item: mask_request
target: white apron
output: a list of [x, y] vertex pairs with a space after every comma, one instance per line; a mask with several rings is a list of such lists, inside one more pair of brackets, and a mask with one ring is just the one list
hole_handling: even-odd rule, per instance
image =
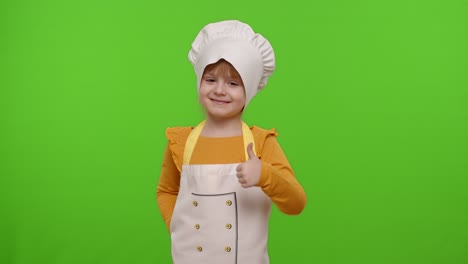
[[[267, 250], [268, 228], [268, 222], [271, 210], [271, 201], [259, 187], [242, 188], [236, 175], [236, 168], [239, 163], [227, 164], [188, 165], [197, 140], [204, 126], [205, 120], [193, 129], [187, 140], [184, 153], [179, 192], [170, 225], [171, 235], [171, 250], [174, 264], [269, 264], [269, 258]], [[253, 136], [247, 125], [243, 122], [242, 127], [244, 142], [244, 151], [250, 142], [253, 142]], [[247, 152], [244, 157], [248, 157]]]

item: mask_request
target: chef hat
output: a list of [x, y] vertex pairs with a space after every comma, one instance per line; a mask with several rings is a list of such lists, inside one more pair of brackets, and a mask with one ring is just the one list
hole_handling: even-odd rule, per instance
[[246, 95], [246, 106], [255, 95], [260, 90], [267, 84], [267, 80], [272, 74], [275, 68], [275, 58], [273, 49], [269, 42], [262, 35], [255, 33], [249, 25], [236, 20], [228, 20], [208, 24], [199, 32], [192, 44], [192, 48], [189, 52], [188, 57], [194, 68], [197, 76], [197, 86], [199, 90], [201, 80], [204, 70], [207, 65], [215, 63], [221, 59], [228, 61], [239, 73], [243, 81]]

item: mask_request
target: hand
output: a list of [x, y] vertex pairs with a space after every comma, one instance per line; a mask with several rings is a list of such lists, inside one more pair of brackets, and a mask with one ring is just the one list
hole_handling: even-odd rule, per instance
[[254, 186], [258, 184], [260, 177], [262, 165], [260, 159], [256, 157], [253, 151], [253, 143], [250, 143], [247, 147], [248, 158], [245, 162], [238, 165], [236, 169], [237, 173], [238, 180], [242, 187], [246, 188]]

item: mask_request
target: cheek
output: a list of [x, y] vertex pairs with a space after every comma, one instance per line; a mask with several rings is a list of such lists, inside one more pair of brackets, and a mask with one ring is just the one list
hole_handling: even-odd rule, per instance
[[201, 86], [198, 92], [199, 98], [201, 99], [208, 94], [208, 89], [206, 87], [202, 86]]
[[199, 92], [198, 101], [200, 104], [204, 104], [206, 101], [206, 96], [200, 93]]
[[204, 89], [200, 88], [198, 95], [198, 101], [200, 105], [206, 106], [209, 100], [209, 95], [208, 97], [209, 91], [206, 89]]
[[236, 95], [236, 98], [240, 101], [244, 102], [245, 104], [246, 96], [243, 90], [239, 91]]

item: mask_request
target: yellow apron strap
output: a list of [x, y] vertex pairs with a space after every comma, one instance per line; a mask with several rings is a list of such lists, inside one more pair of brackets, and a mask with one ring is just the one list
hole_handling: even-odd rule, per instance
[[243, 134], [244, 148], [245, 160], [248, 160], [249, 157], [247, 151], [247, 147], [249, 143], [253, 143], [253, 151], [256, 156], [255, 144], [253, 135], [249, 127], [243, 121], [242, 123], [242, 130]]
[[[183, 160], [183, 164], [189, 164], [194, 148], [199, 137], [203, 129], [206, 122], [206, 120], [205, 120], [200, 123], [192, 130], [187, 139], [185, 147]], [[248, 158], [247, 148], [248, 144], [252, 142], [253, 144], [253, 150], [256, 155], [256, 153], [254, 139], [253, 135], [249, 127], [243, 121], [242, 123], [242, 129], [244, 145], [244, 153], [246, 161]]]

